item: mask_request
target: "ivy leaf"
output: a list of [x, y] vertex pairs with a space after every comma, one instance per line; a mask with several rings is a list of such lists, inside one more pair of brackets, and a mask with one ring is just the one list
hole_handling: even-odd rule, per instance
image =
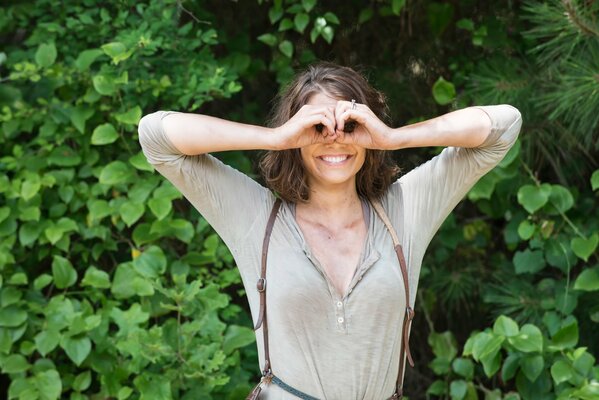
[[11, 354], [2, 360], [2, 372], [6, 374], [12, 374], [21, 373], [27, 371], [31, 366], [23, 355], [19, 354]]
[[272, 34], [264, 34], [257, 37], [258, 40], [266, 44], [271, 47], [275, 45], [277, 42], [277, 38]]
[[139, 220], [145, 211], [145, 207], [143, 203], [138, 203], [128, 200], [121, 204], [119, 208], [119, 212], [121, 217], [128, 227], [132, 226], [135, 222]]
[[91, 140], [91, 144], [96, 145], [103, 145], [110, 144], [116, 141], [119, 137], [117, 132], [113, 125], [109, 123], [105, 123], [100, 125], [95, 128], [92, 134]]
[[77, 277], [77, 273], [69, 260], [61, 256], [55, 255], [54, 257], [53, 255], [52, 270], [55, 284], [58, 289], [63, 289], [71, 286], [76, 283]]
[[293, 54], [293, 49], [294, 51], [293, 45], [290, 41], [286, 40], [283, 40], [279, 45], [279, 49], [286, 57], [291, 58]]
[[236, 325], [232, 325], [228, 327], [228, 328], [223, 341], [223, 351], [227, 354], [231, 354], [235, 349], [240, 348], [255, 342], [255, 333], [252, 329], [245, 327]]
[[527, 355], [520, 360], [520, 364], [522, 371], [527, 378], [532, 382], [536, 380], [543, 370], [544, 366], [544, 359], [542, 355]]
[[132, 176], [131, 168], [126, 165], [123, 161], [118, 160], [110, 163], [103, 168], [100, 174], [99, 180], [101, 184], [111, 185], [115, 185], [127, 182]]
[[22, 309], [15, 305], [13, 305], [0, 309], [0, 327], [7, 327], [12, 328], [17, 327], [21, 325], [26, 321], [28, 316], [26, 311]]
[[35, 56], [35, 60], [38, 65], [43, 68], [46, 68], [53, 65], [57, 57], [57, 51], [54, 43], [52, 42], [45, 44], [40, 44], [36, 52]]
[[474, 368], [474, 364], [471, 359], [461, 358], [456, 358], [452, 363], [452, 367], [455, 372], [459, 375], [469, 380], [473, 380]]
[[497, 335], [501, 335], [506, 337], [510, 337], [515, 336], [519, 333], [519, 328], [517, 323], [512, 319], [504, 315], [500, 315], [496, 320], [493, 327], [493, 332]]
[[53, 330], [43, 330], [36, 335], [34, 339], [35, 344], [38, 351], [44, 357], [57, 347], [59, 343], [61, 338], [61, 334], [57, 331]]
[[302, 4], [306, 12], [310, 12], [312, 9], [316, 4], [316, 0], [302, 0]]
[[294, 24], [295, 28], [298, 32], [303, 33], [310, 20], [308, 14], [304, 13], [298, 13], [294, 18]]
[[574, 289], [578, 290], [589, 291], [594, 291], [599, 290], [599, 267], [595, 267], [593, 268], [587, 268], [580, 273], [576, 280], [574, 285]]
[[592, 189], [593, 191], [599, 189], [599, 169], [595, 171], [594, 171], [591, 177], [591, 183]]
[[142, 115], [142, 111], [139, 106], [135, 106], [125, 112], [116, 114], [115, 117], [116, 120], [124, 124], [133, 125], [137, 125], [140, 120]]
[[81, 283], [82, 286], [89, 286], [101, 289], [110, 288], [111, 285], [109, 275], [104, 271], [98, 269], [91, 265], [86, 271]]
[[436, 102], [441, 105], [445, 105], [452, 102], [456, 95], [456, 91], [452, 82], [446, 81], [443, 77], [439, 77], [433, 86], [432, 91], [433, 96]]
[[570, 364], [563, 360], [558, 360], [554, 362], [551, 368], [551, 374], [556, 386], [563, 382], [567, 381], [573, 377], [573, 372], [572, 368]]
[[90, 65], [100, 56], [104, 53], [99, 49], [88, 49], [90, 50], [85, 50], [81, 52], [75, 61], [75, 67], [81, 72], [85, 71], [85, 70], [89, 69]]
[[528, 212], [532, 214], [539, 209], [544, 206], [548, 202], [551, 191], [551, 184], [542, 184], [541, 186], [531, 185], [525, 185], [521, 187], [518, 191], [517, 195], [518, 203], [522, 205]]
[[546, 264], [543, 254], [543, 251], [539, 250], [530, 251], [532, 250], [526, 248], [525, 252], [517, 251], [514, 256], [513, 261], [515, 268], [516, 274], [529, 273], [535, 273], [545, 268]]
[[62, 391], [62, 382], [59, 374], [55, 369], [51, 369], [36, 374], [34, 379], [36, 387], [39, 393], [39, 400], [56, 400], [59, 398]]
[[452, 400], [461, 400], [465, 398], [467, 390], [467, 385], [466, 381], [462, 380], [455, 380], [451, 382], [450, 387], [450, 395]]
[[587, 239], [582, 238], [578, 237], [571, 240], [571, 247], [574, 254], [585, 261], [588, 261], [589, 257], [594, 253], [597, 248], [599, 244], [599, 234], [595, 232], [592, 236]]
[[69, 358], [78, 366], [87, 358], [91, 351], [91, 340], [87, 337], [63, 337], [61, 341], [60, 345], [66, 353]]
[[514, 346], [518, 350], [525, 353], [534, 352], [541, 352], [543, 348], [543, 339], [541, 331], [535, 326], [531, 324], [526, 324], [522, 326], [519, 334], [515, 336], [508, 338], [508, 342]]

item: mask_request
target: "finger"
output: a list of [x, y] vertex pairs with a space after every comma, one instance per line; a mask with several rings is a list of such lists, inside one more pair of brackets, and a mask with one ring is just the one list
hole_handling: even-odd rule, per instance
[[367, 121], [367, 115], [363, 112], [359, 110], [354, 110], [348, 109], [341, 114], [339, 118], [341, 119], [343, 125], [339, 128], [337, 129], [343, 130], [345, 126], [345, 122], [349, 120], [353, 120], [362, 125], [366, 125]]

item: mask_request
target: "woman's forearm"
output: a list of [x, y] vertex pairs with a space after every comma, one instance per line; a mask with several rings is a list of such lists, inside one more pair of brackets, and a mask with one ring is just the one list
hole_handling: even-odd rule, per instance
[[190, 113], [173, 113], [163, 117], [162, 122], [165, 134], [175, 147], [184, 154], [191, 155], [223, 151], [236, 150], [277, 149], [276, 136], [273, 129], [259, 126], [240, 123], [205, 115]]
[[424, 121], [404, 126], [393, 130], [390, 136], [391, 143], [390, 145], [391, 149], [397, 149], [415, 147], [437, 146], [472, 147], [480, 146], [486, 139], [491, 132], [492, 122], [486, 112], [476, 107], [470, 107], [458, 110]]

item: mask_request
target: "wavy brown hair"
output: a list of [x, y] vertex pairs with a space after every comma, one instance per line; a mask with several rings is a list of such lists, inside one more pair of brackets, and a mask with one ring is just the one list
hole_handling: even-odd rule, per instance
[[[272, 128], [281, 126], [297, 113], [301, 107], [307, 103], [312, 95], [321, 92], [334, 98], [346, 100], [355, 99], [357, 103], [366, 104], [378, 118], [389, 125], [390, 119], [385, 95], [371, 86], [362, 74], [349, 67], [342, 66], [329, 62], [321, 61], [298, 73], [294, 78], [276, 97], [267, 125]], [[285, 200], [292, 202], [305, 202], [309, 200], [309, 187], [299, 149], [282, 150], [266, 152], [260, 161], [260, 169], [267, 185]], [[366, 149], [365, 163], [356, 175], [356, 188], [359, 195], [369, 198], [379, 198], [394, 181], [400, 170], [392, 161], [388, 151]]]

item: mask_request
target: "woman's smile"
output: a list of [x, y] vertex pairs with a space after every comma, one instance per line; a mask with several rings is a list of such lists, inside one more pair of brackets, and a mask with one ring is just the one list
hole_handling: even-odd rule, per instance
[[328, 154], [326, 155], [317, 156], [316, 158], [322, 161], [324, 164], [335, 167], [336, 166], [343, 166], [347, 164], [349, 160], [353, 157], [353, 155], [347, 154]]

